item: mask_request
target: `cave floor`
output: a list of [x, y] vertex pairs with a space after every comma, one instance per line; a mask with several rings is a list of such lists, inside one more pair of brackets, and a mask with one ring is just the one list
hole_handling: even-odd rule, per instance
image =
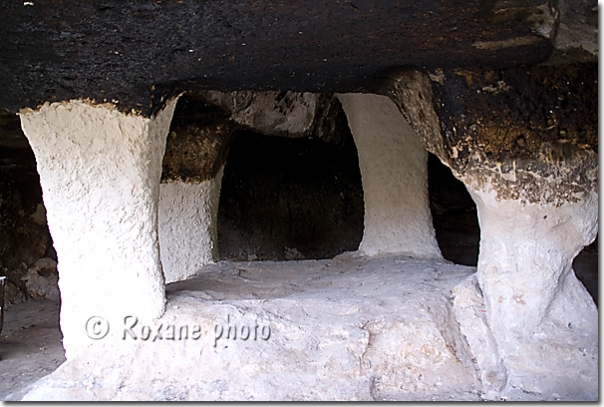
[[13, 305], [5, 310], [4, 322], [1, 334], [0, 345], [0, 401], [18, 401], [26, 394], [27, 388], [30, 384], [54, 371], [65, 361], [65, 354], [62, 344], [62, 336], [59, 326], [59, 317], [60, 305], [59, 301], [47, 300], [28, 300], [28, 301]]
[[[47, 313], [54, 326], [53, 346], [46, 344], [37, 360], [22, 356], [21, 371], [37, 370], [38, 375], [20, 379], [20, 371], [4, 372], [2, 395], [4, 400], [13, 400], [28, 392], [24, 400], [348, 400], [483, 401], [474, 365], [460, 343], [461, 339], [450, 303], [451, 289], [475, 272], [475, 268], [437, 259], [415, 259], [404, 255], [366, 258], [350, 252], [327, 260], [234, 262], [222, 261], [205, 267], [187, 280], [169, 284], [166, 289], [167, 305], [165, 315], [148, 325], [155, 337], [143, 342], [141, 324], [132, 330], [139, 337], [136, 341], [119, 328], [119, 323], [111, 322], [117, 329], [84, 354], [62, 364], [55, 372], [24, 388], [42, 374], [41, 362], [53, 357], [58, 361], [46, 373], [63, 360], [62, 352], [48, 352], [53, 347], [60, 347], [56, 304], [54, 313]], [[500, 400], [569, 400], [565, 394], [531, 394], [513, 389]], [[190, 337], [169, 340], [170, 326], [177, 332], [184, 326], [190, 327]], [[6, 332], [9, 337], [24, 324], [7, 319]], [[8, 392], [8, 380], [21, 382]], [[23, 306], [34, 314], [33, 301]]]

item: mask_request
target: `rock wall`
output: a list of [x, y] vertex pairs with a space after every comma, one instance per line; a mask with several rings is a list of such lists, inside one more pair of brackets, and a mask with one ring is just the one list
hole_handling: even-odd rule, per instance
[[166, 151], [163, 158], [161, 183], [159, 188], [158, 219], [160, 251], [164, 275], [167, 283], [184, 279], [198, 271], [200, 267], [218, 259], [217, 222], [218, 203], [221, 187], [223, 170], [230, 142], [238, 125], [230, 119], [229, 113], [217, 105], [209, 104], [197, 93], [181, 95], [177, 103], [166, 143]]
[[268, 135], [297, 138], [302, 137], [322, 139], [328, 141], [337, 142], [339, 133], [336, 128], [341, 108], [332, 94], [322, 93], [304, 93], [284, 91], [252, 92], [248, 91], [228, 92], [228, 93], [210, 91], [200, 93], [207, 102], [221, 107], [230, 113], [230, 119], [242, 126], [263, 134]]
[[46, 104], [36, 111], [25, 110], [20, 113], [22, 127], [35, 153], [46, 207], [48, 211], [48, 223], [59, 259], [59, 285], [61, 292], [61, 326], [67, 358], [72, 357], [84, 349], [91, 340], [83, 329], [91, 317], [133, 313], [153, 318], [162, 315], [164, 308], [164, 279], [161, 266], [157, 230], [157, 207], [162, 160], [169, 126], [176, 101], [172, 101], [156, 118], [148, 119], [133, 115], [126, 115], [108, 106], [93, 106], [81, 101], [73, 101], [68, 103]]

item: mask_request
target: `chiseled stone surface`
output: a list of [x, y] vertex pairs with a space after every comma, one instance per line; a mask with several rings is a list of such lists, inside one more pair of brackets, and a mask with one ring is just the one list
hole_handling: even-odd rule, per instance
[[368, 94], [341, 94], [337, 96], [343, 105], [357, 148], [362, 179], [365, 207], [365, 226], [363, 239], [359, 248], [360, 252], [368, 256], [390, 253], [404, 253], [421, 257], [442, 257], [436, 239], [429, 207], [427, 177], [427, 153], [419, 138], [407, 123], [396, 106], [388, 97]]
[[161, 260], [166, 283], [184, 279], [198, 271], [200, 267], [210, 263], [218, 258], [217, 235], [217, 218], [218, 206], [223, 168], [214, 178], [203, 182], [187, 183], [179, 181], [171, 181], [160, 184], [160, 189], [158, 207], [158, 226]]
[[[52, 374], [33, 385], [25, 400], [480, 400], [480, 384], [454, 317], [449, 298], [453, 287], [476, 270], [472, 267], [458, 266], [439, 259], [413, 259], [402, 255], [372, 259], [345, 254], [330, 260], [314, 260], [291, 262], [221, 262], [206, 267], [197, 276], [167, 286], [167, 308], [163, 317], [155, 320], [142, 319], [130, 330], [133, 320], [109, 319], [110, 332], [85, 353], [71, 359]], [[188, 327], [189, 340], [179, 339], [182, 326]], [[236, 327], [237, 339], [232, 338]]]
[[20, 115], [23, 129], [34, 151], [40, 176], [49, 227], [58, 256], [59, 284], [62, 304], [61, 323], [67, 358], [73, 357], [90, 342], [83, 329], [89, 317], [100, 314], [113, 315], [127, 310], [150, 318], [160, 316], [164, 310], [164, 279], [161, 267], [157, 230], [157, 207], [162, 160], [168, 131], [176, 99], [155, 117], [151, 119], [121, 113], [109, 106], [93, 106], [82, 101], [44, 105], [38, 111], [24, 110]]
[[[207, 266], [198, 274], [186, 280], [167, 285], [167, 312], [158, 320], [140, 318], [133, 327], [134, 319], [109, 319], [110, 332], [86, 353], [69, 360], [55, 372], [33, 384], [24, 400], [460, 400], [596, 400], [598, 395], [580, 388], [582, 378], [572, 371], [566, 375], [564, 385], [538, 393], [511, 387], [507, 393], [490, 394], [481, 372], [490, 348], [476, 348], [475, 334], [482, 335], [486, 328], [467, 312], [482, 312], [480, 295], [475, 288], [475, 268], [456, 265], [437, 259], [416, 259], [398, 255], [370, 258], [347, 253], [333, 259], [280, 262], [220, 262]], [[530, 371], [525, 378], [540, 381], [541, 375]]]

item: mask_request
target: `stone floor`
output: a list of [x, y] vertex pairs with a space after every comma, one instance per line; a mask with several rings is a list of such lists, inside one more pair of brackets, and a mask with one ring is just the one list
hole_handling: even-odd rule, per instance
[[57, 369], [65, 360], [65, 353], [61, 342], [62, 336], [59, 327], [59, 313], [60, 305], [59, 301], [43, 300], [31, 300], [11, 306], [5, 312], [5, 317], [0, 340], [0, 401], [17, 401], [24, 396], [29, 385]]
[[[450, 301], [451, 289], [476, 271], [473, 267], [455, 265], [447, 261], [396, 256], [368, 259], [348, 253], [329, 260], [313, 260], [282, 262], [221, 262], [207, 267], [188, 280], [170, 284], [167, 288], [167, 311], [159, 321], [139, 321], [134, 327], [119, 321], [109, 321], [112, 331], [82, 356], [63, 364], [53, 373], [30, 386], [24, 400], [402, 400], [480, 401], [484, 399], [474, 364], [459, 330]], [[571, 400], [577, 397], [563, 394], [530, 394], [512, 388], [501, 400]]]

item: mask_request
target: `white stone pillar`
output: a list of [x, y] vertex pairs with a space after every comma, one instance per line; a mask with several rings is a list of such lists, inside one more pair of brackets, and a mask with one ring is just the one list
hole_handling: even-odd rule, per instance
[[364, 194], [365, 210], [365, 229], [359, 252], [369, 256], [390, 253], [403, 253], [420, 257], [442, 257], [435, 236], [429, 204], [427, 166], [427, 152], [396, 106], [388, 97], [369, 94], [343, 94], [337, 96], [342, 104], [357, 147]]
[[212, 262], [218, 257], [217, 236], [217, 217], [223, 167], [213, 179], [198, 183], [185, 183], [181, 181], [171, 181], [160, 184], [159, 211], [159, 233], [161, 257], [166, 283], [182, 280], [194, 274], [203, 266]]
[[[561, 77], [547, 73], [548, 83], [538, 72], [500, 71], [445, 72], [439, 69], [429, 74], [409, 70], [396, 79], [391, 91], [392, 97], [430, 151], [437, 155], [465, 185], [476, 204], [481, 233], [477, 274], [456, 288], [453, 293], [455, 314], [476, 360], [487, 397], [499, 399], [507, 394], [514, 398], [523, 392], [543, 398], [556, 393], [564, 399], [590, 400], [598, 398], [598, 314], [595, 304], [572, 270], [572, 259], [596, 237], [598, 225], [598, 198], [597, 122], [590, 104], [591, 95], [584, 98], [574, 68], [560, 67]], [[578, 100], [571, 111], [554, 103], [568, 98]], [[533, 97], [549, 101], [552, 111], [532, 105]], [[597, 79], [584, 70], [586, 84]], [[555, 123], [552, 127], [545, 128], [534, 123]], [[515, 79], [506, 83], [499, 74]], [[449, 111], [464, 113], [451, 117]]]
[[46, 104], [36, 111], [25, 110], [20, 113], [22, 128], [34, 151], [40, 176], [49, 227], [58, 256], [59, 284], [61, 295], [61, 327], [64, 337], [63, 342], [67, 357], [71, 358], [92, 342], [85, 329], [88, 319], [97, 315], [108, 321], [123, 321], [124, 315], [132, 315], [142, 318], [155, 318], [161, 316], [165, 308], [164, 281], [160, 260], [157, 227], [157, 207], [162, 162], [168, 130], [176, 102], [172, 100], [156, 117], [150, 119], [120, 112], [110, 106], [94, 106], [80, 101]]
[[572, 261], [581, 250], [595, 239], [598, 227], [598, 198], [595, 190], [564, 202], [550, 203], [531, 203], [500, 198], [494, 190], [487, 187], [478, 189], [469, 183], [468, 189], [476, 203], [481, 232], [480, 250], [477, 276], [484, 299], [486, 315], [498, 346], [499, 354], [508, 370], [508, 388], [518, 387], [534, 393], [591, 394], [597, 387], [598, 359], [598, 311], [591, 297], [572, 270]]

